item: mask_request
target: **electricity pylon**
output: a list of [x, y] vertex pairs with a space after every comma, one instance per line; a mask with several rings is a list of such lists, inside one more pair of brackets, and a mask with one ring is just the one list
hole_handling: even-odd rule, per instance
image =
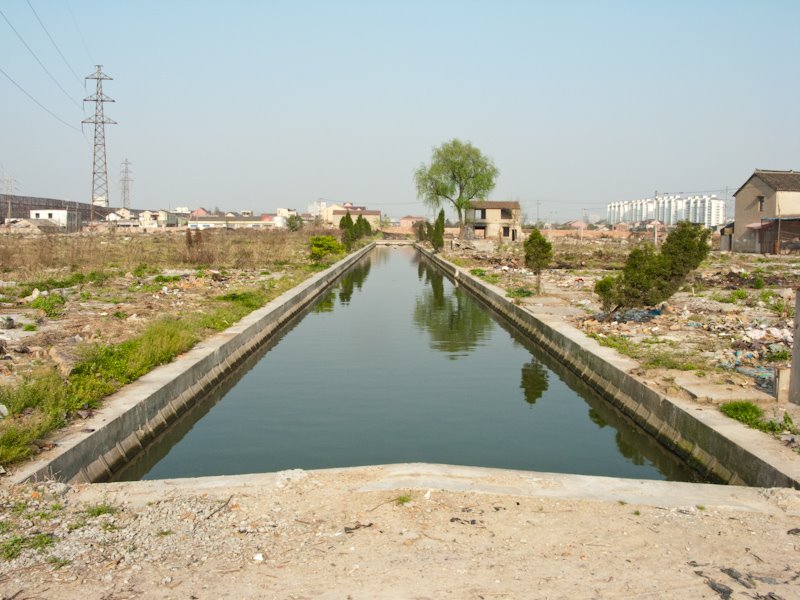
[[96, 72], [84, 78], [97, 80], [95, 94], [84, 99], [84, 102], [95, 102], [95, 113], [93, 117], [82, 120], [83, 124], [94, 124], [93, 170], [92, 185], [92, 206], [109, 207], [108, 189], [108, 178], [106, 158], [105, 129], [105, 124], [116, 124], [116, 122], [104, 116], [103, 103], [108, 102], [114, 102], [114, 100], [103, 93], [102, 84], [103, 80], [111, 80], [113, 79], [102, 72], [102, 65], [96, 65]]

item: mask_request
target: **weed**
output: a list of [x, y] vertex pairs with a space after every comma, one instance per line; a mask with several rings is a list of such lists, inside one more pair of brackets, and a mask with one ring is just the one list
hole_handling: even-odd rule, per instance
[[59, 294], [50, 294], [46, 296], [39, 296], [30, 303], [31, 308], [42, 310], [48, 317], [53, 318], [61, 315], [63, 311], [62, 307], [65, 303], [65, 299]]
[[105, 522], [101, 524], [101, 529], [102, 531], [111, 532], [116, 531], [120, 528], [118, 526], [112, 523], [109, 523]]
[[6, 533], [10, 532], [13, 528], [13, 526], [10, 522], [6, 521], [0, 521], [0, 534]]
[[479, 277], [483, 277], [486, 273], [487, 272], [483, 269], [479, 268], [474, 268], [469, 271], [469, 273], [475, 276]]
[[158, 275], [153, 279], [157, 283], [163, 283], [176, 282], [181, 280], [181, 276], [177, 275], [172, 276]]
[[525, 287], [520, 287], [508, 290], [506, 295], [510, 298], [525, 298], [534, 295], [533, 291]]
[[634, 510], [633, 513], [636, 516], [640, 516], [641, 514], [642, 513], [638, 510]]
[[700, 511], [705, 511], [706, 509], [705, 505], [699, 504], [695, 507]]
[[628, 504], [627, 501], [623, 500], [618, 500], [618, 504], [623, 505], [623, 506]]
[[23, 547], [25, 538], [19, 536], [15, 536], [1, 543], [0, 544], [0, 557], [6, 560], [12, 560], [18, 557]]
[[140, 263], [137, 267], [132, 270], [132, 274], [140, 279], [150, 273], [154, 270], [145, 263]]
[[252, 311], [264, 305], [266, 301], [264, 294], [257, 291], [245, 291], [241, 292], [232, 292], [222, 296], [217, 297], [216, 300], [230, 302], [237, 304]]
[[403, 495], [396, 497], [393, 501], [399, 506], [407, 504], [411, 502], [412, 500], [411, 496], [407, 495]]
[[95, 517], [108, 514], [111, 515], [115, 514], [119, 510], [113, 506], [106, 503], [100, 503], [87, 508], [84, 512], [90, 517]]
[[114, 318], [122, 320], [126, 319], [129, 316], [128, 313], [121, 311], [115, 311], [112, 315]]
[[47, 533], [40, 533], [29, 538], [25, 541], [25, 545], [37, 551], [42, 551], [55, 543], [56, 539], [54, 535]]
[[28, 323], [23, 326], [23, 331], [28, 332], [32, 332], [37, 330], [37, 325], [32, 323]]
[[160, 530], [157, 532], [157, 536], [162, 537], [173, 535], [174, 532], [171, 530]]
[[751, 402], [747, 401], [737, 401], [720, 405], [720, 410], [727, 416], [739, 421], [752, 428], [769, 433], [779, 433], [785, 430], [795, 434], [800, 433], [788, 413], [784, 413], [782, 420], [780, 422], [763, 418], [763, 410], [759, 407]]
[[47, 562], [52, 565], [55, 570], [59, 569], [70, 564], [72, 562], [68, 559], [62, 558], [54, 556], [48, 556]]
[[765, 359], [769, 362], [782, 362], [790, 360], [792, 355], [790, 349], [783, 349], [775, 351], [769, 351]]

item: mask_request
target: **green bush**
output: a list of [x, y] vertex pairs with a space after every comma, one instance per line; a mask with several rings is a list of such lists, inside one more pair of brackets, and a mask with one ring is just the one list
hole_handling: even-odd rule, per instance
[[529, 268], [534, 271], [537, 279], [537, 293], [541, 293], [541, 271], [551, 262], [553, 255], [552, 244], [542, 235], [538, 228], [534, 227], [528, 238], [524, 243], [525, 255], [525, 265]]
[[51, 318], [59, 316], [63, 312], [62, 307], [65, 303], [65, 299], [59, 294], [52, 294], [45, 296], [40, 296], [33, 300], [30, 305], [33, 308], [42, 310], [47, 316]]
[[344, 253], [345, 249], [341, 243], [332, 236], [328, 235], [314, 236], [310, 238], [310, 256], [313, 261], [319, 261], [330, 255], [338, 255]]
[[710, 250], [708, 243], [710, 231], [699, 226], [683, 221], [668, 236], [659, 253], [649, 242], [631, 250], [621, 274], [607, 275], [595, 284], [595, 292], [599, 296], [604, 309], [614, 312], [621, 309], [639, 307], [653, 306], [666, 300], [681, 288], [688, 274], [699, 266]]

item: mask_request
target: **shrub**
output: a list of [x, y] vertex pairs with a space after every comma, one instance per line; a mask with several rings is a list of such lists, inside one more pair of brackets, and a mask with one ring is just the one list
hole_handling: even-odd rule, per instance
[[694, 225], [687, 222], [680, 222], [668, 236], [659, 253], [649, 242], [631, 250], [621, 274], [605, 276], [595, 284], [595, 291], [598, 295], [605, 310], [616, 311], [625, 308], [652, 306], [666, 300], [679, 290], [689, 273], [698, 267], [708, 254], [709, 250], [708, 241], [710, 231], [698, 225]]
[[328, 235], [314, 236], [310, 238], [310, 256], [312, 260], [319, 261], [328, 256], [342, 254], [345, 250], [342, 244], [332, 236]]
[[545, 268], [551, 262], [553, 255], [552, 244], [542, 235], [538, 228], [534, 227], [528, 238], [524, 243], [525, 253], [525, 263], [527, 267], [533, 270], [536, 275], [537, 281], [537, 294], [541, 292], [541, 270]]
[[45, 296], [40, 296], [33, 300], [30, 305], [33, 308], [42, 310], [46, 315], [51, 318], [59, 316], [62, 312], [62, 307], [65, 303], [64, 298], [58, 294], [52, 294]]
[[434, 225], [432, 235], [430, 239], [434, 252], [438, 252], [444, 245], [444, 235], [445, 219], [444, 210], [441, 208]]

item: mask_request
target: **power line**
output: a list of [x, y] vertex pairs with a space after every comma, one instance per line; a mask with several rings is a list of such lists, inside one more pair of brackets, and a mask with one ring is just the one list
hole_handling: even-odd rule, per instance
[[10, 21], [8, 19], [1, 9], [0, 14], [11, 28], [26, 48], [45, 72], [50, 78], [64, 94], [78, 109], [82, 111], [82, 107], [61, 85], [44, 65]]
[[87, 45], [84, 37], [68, 1], [65, 0], [65, 3], [69, 12], [74, 25], [77, 31], [82, 44], [85, 51], [91, 63], [95, 63], [92, 57]]
[[62, 119], [42, 104], [22, 87], [1, 68], [0, 67], [0, 72], [31, 100], [54, 118], [71, 129], [81, 133], [81, 130]]
[[38, 14], [32, 5], [30, 0], [26, 0], [27, 3], [37, 20], [63, 61], [80, 85], [84, 84], [71, 66], [40, 18]]

